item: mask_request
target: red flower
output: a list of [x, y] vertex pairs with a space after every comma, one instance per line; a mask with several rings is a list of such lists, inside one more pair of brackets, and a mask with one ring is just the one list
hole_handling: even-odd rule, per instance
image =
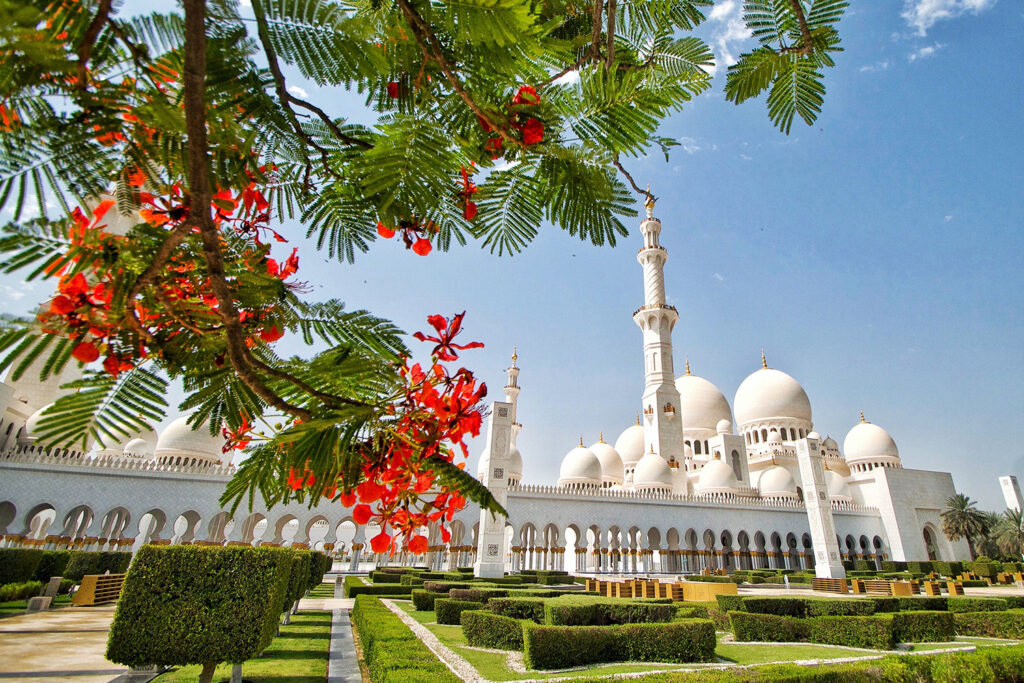
[[492, 137], [485, 143], [484, 150], [492, 152], [492, 158], [496, 159], [500, 156], [500, 152], [503, 142], [501, 137]]
[[420, 238], [412, 245], [412, 249], [417, 255], [424, 256], [429, 254], [432, 249], [430, 241], [424, 238]]
[[368, 480], [363, 482], [356, 487], [356, 492], [360, 501], [364, 503], [369, 503], [377, 501], [387, 492], [386, 488], [371, 480]]
[[381, 533], [371, 539], [371, 547], [374, 553], [382, 553], [387, 552], [390, 546], [391, 537], [382, 530]]
[[422, 554], [426, 552], [428, 548], [428, 542], [426, 537], [422, 535], [416, 535], [409, 539], [408, 544], [409, 551], [414, 554]]
[[381, 222], [377, 222], [377, 231], [380, 236], [390, 239], [394, 236], [395, 230], [387, 227]]
[[106, 372], [116, 378], [122, 371], [132, 369], [134, 366], [130, 363], [114, 356], [108, 356], [103, 363], [103, 367]]
[[413, 490], [417, 493], [423, 493], [429, 490], [434, 481], [433, 475], [424, 474], [417, 477]]
[[466, 204], [464, 211], [464, 216], [466, 220], [473, 220], [477, 214], [477, 206], [474, 202], [468, 201]]
[[89, 363], [97, 360], [99, 356], [99, 352], [95, 345], [88, 341], [77, 344], [72, 353], [73, 357], [84, 363]]
[[433, 315], [428, 317], [428, 322], [438, 333], [438, 337], [425, 336], [422, 332], [418, 332], [413, 335], [418, 341], [431, 341], [437, 343], [431, 353], [443, 361], [451, 361], [459, 359], [454, 350], [465, 350], [475, 348], [483, 348], [483, 344], [479, 342], [473, 342], [463, 345], [453, 343], [453, 339], [460, 333], [465, 311], [453, 316], [450, 323], [442, 315]]
[[355, 504], [357, 499], [355, 494], [351, 492], [340, 494], [338, 498], [339, 502], [346, 508], [351, 507]]
[[442, 526], [440, 528], [443, 543], [448, 543], [451, 538], [451, 533], [446, 527]]
[[477, 115], [479, 121], [481, 126], [485, 132], [489, 132], [492, 130], [492, 126], [490, 124], [483, 116]]
[[51, 301], [49, 311], [61, 315], [66, 315], [77, 308], [76, 304], [71, 300], [67, 296], [59, 295]]
[[539, 104], [541, 99], [539, 95], [533, 87], [527, 85], [519, 88], [518, 92], [513, 99], [513, 104], [518, 105], [524, 104], [527, 105], [535, 105]]
[[265, 328], [260, 331], [260, 337], [268, 343], [277, 341], [284, 336], [284, 332], [278, 329], [276, 325], [270, 328]]
[[394, 99], [399, 97], [399, 83], [392, 81], [387, 84], [387, 93], [389, 97]]
[[302, 489], [304, 482], [304, 473], [298, 473], [294, 468], [290, 468], [287, 483], [288, 487], [293, 491], [297, 491]]
[[358, 525], [365, 525], [372, 517], [372, 511], [369, 505], [362, 504], [355, 506], [352, 513], [353, 521]]
[[531, 117], [523, 127], [523, 142], [527, 145], [532, 145], [541, 142], [544, 134], [543, 125], [538, 119]]

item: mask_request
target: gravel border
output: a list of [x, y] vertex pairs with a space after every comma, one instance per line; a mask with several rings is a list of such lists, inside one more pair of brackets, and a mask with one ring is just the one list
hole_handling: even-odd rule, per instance
[[426, 645], [428, 649], [458, 677], [462, 680], [473, 683], [491, 683], [483, 678], [471, 664], [446, 646], [431, 632], [391, 601], [382, 598], [381, 602], [393, 613]]

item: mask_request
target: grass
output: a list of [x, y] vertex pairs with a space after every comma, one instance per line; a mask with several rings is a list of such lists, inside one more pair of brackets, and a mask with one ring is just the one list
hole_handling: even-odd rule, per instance
[[[24, 614], [28, 604], [28, 600], [19, 600], [0, 603], [0, 618], [16, 616]], [[55, 597], [51, 604], [51, 609], [69, 606], [71, 601], [69, 595], [63, 595]]]
[[[292, 683], [323, 683], [326, 677], [332, 615], [330, 611], [307, 611], [293, 615], [291, 625], [281, 626], [281, 635], [275, 638], [262, 657], [245, 662], [242, 667], [243, 678], [254, 683], [277, 683], [285, 681]], [[202, 667], [196, 665], [177, 668], [154, 679], [160, 683], [192, 683], [198, 679]], [[217, 667], [213, 683], [222, 683], [230, 680], [231, 664], [224, 664]]]
[[334, 596], [335, 585], [333, 582], [329, 583], [323, 583], [312, 590], [308, 597], [315, 598], [333, 598]]

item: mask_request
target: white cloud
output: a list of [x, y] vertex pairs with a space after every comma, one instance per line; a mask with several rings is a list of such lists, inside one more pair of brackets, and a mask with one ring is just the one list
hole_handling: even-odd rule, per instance
[[691, 155], [701, 150], [702, 148], [694, 138], [685, 136], [678, 140], [684, 151]]
[[717, 281], [721, 282], [725, 280], [725, 277], [723, 276], [719, 273], [715, 272], [713, 276]]
[[292, 85], [287, 88], [288, 92], [297, 97], [304, 98], [308, 98], [308, 93], [304, 89], [296, 85]]
[[709, 24], [713, 27], [710, 40], [716, 55], [716, 67], [709, 70], [713, 76], [718, 66], [730, 66], [737, 61], [737, 53], [742, 51], [742, 43], [750, 39], [752, 35], [742, 19], [742, 5], [736, 0], [726, 0], [715, 5], [708, 17]]
[[901, 15], [910, 27], [914, 29], [918, 35], [922, 36], [926, 35], [928, 30], [937, 22], [956, 18], [966, 13], [977, 14], [994, 6], [996, 0], [906, 0], [903, 11]]
[[886, 59], [875, 63], [862, 66], [859, 70], [861, 72], [874, 72], [887, 70], [891, 65], [890, 61]]
[[740, 157], [745, 160], [748, 161], [752, 160], [754, 158], [745, 154], [740, 154]]
[[552, 83], [562, 85], [572, 85], [579, 82], [581, 77], [579, 71], [573, 70], [554, 80]]
[[908, 55], [908, 61], [913, 62], [922, 59], [926, 59], [935, 55], [937, 51], [943, 48], [945, 44], [936, 43], [935, 44], [917, 49]]
[[22, 282], [16, 287], [9, 285], [3, 285], [2, 290], [8, 299], [17, 301], [23, 298], [34, 289], [36, 283], [30, 282]]
[[953, 215], [945, 215], [944, 217], [944, 221], [947, 222], [947, 223], [952, 221], [953, 217]]

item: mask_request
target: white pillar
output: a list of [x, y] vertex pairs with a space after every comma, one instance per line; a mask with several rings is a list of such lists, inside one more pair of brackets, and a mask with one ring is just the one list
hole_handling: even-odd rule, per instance
[[797, 441], [797, 455], [804, 494], [804, 501], [807, 513], [815, 557], [815, 575], [821, 578], [845, 578], [846, 574], [842, 562], [837, 540], [829, 495], [825, 481], [823, 461], [818, 440], [806, 438]]
[[[504, 402], [493, 402], [487, 430], [487, 451], [489, 455], [489, 466], [483, 474], [483, 484], [487, 486], [498, 503], [503, 506], [507, 503], [508, 468], [511, 463], [509, 456], [512, 422], [512, 405]], [[493, 578], [504, 576], [505, 517], [482, 509], [480, 513], [477, 560], [474, 564], [474, 576]]]

